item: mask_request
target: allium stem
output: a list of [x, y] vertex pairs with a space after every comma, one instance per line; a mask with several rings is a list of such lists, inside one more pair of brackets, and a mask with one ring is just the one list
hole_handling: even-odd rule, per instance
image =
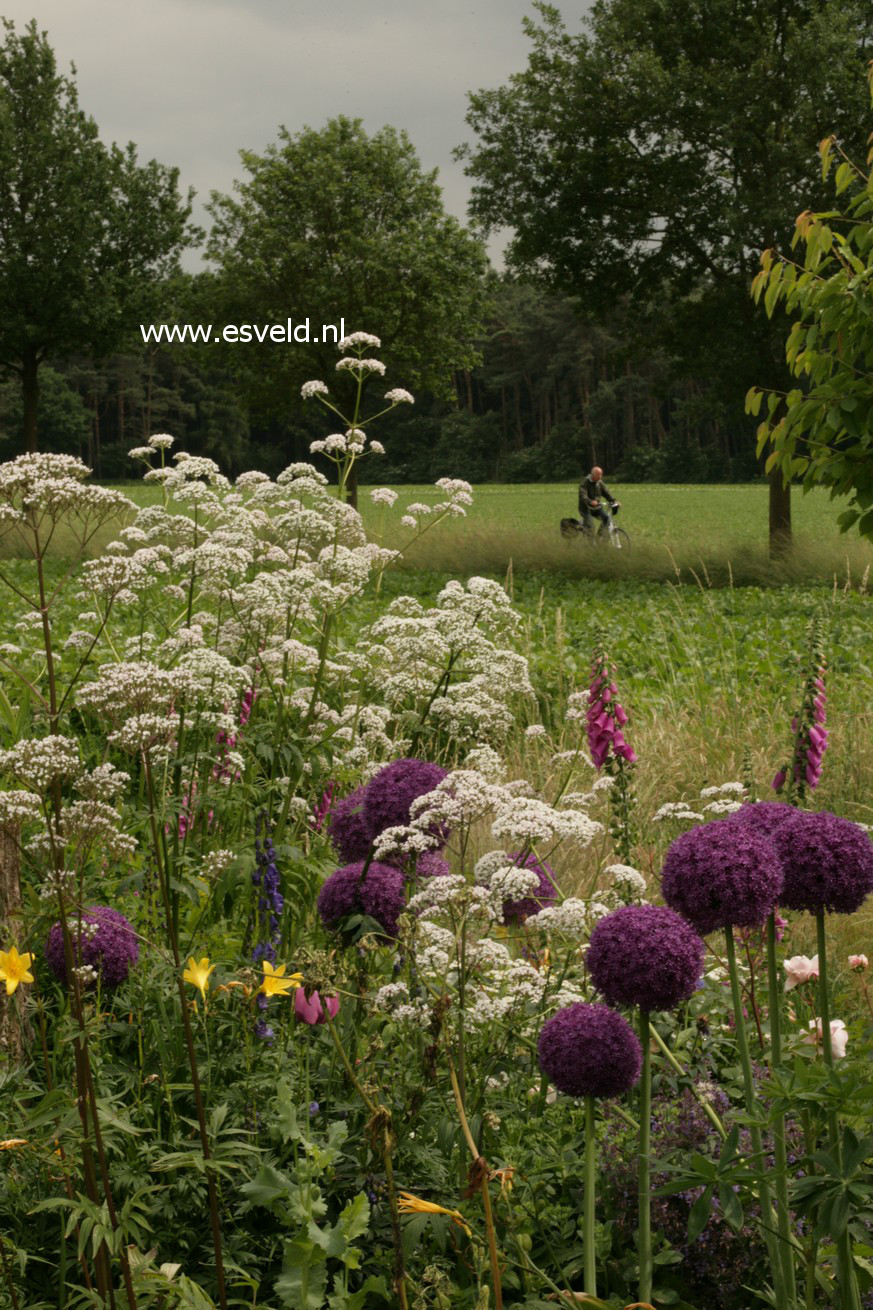
[[652, 1083], [651, 1076], [651, 1045], [649, 1011], [639, 1010], [639, 1033], [643, 1056], [640, 1086], [639, 1169], [639, 1301], [644, 1302], [651, 1301], [652, 1281], [651, 1194], [651, 1160], [650, 1156]]
[[[794, 1303], [796, 1296], [794, 1257], [794, 1240], [791, 1228], [788, 1194], [787, 1158], [785, 1128], [785, 1115], [780, 1111], [775, 1118], [773, 1127], [775, 1164], [776, 1168], [775, 1186], [777, 1210], [777, 1225], [787, 1294], [790, 1305]], [[781, 1038], [781, 1014], [779, 980], [776, 952], [776, 929], [775, 911], [769, 915], [767, 923], [767, 945], [771, 1070], [779, 1068], [782, 1061]]]
[[[782, 1264], [776, 1236], [776, 1223], [767, 1176], [767, 1169], [763, 1154], [762, 1136], [759, 1124], [754, 1120], [749, 1127], [750, 1135], [758, 1173], [758, 1192], [761, 1210], [761, 1222], [769, 1260], [777, 1310], [788, 1310], [785, 1287], [782, 1276]], [[755, 1094], [751, 1061], [743, 1011], [742, 996], [737, 966], [736, 951], [733, 927], [729, 924], [725, 929], [726, 947], [735, 1020], [735, 1029], [743, 1076], [745, 1106], [749, 1117], [756, 1116]]]
[[585, 1103], [584, 1204], [583, 1233], [584, 1265], [584, 1292], [590, 1296], [597, 1297], [596, 1274], [596, 1123], [595, 1097], [585, 1096]]
[[[834, 1059], [831, 1040], [829, 978], [825, 913], [820, 909], [816, 916], [819, 971], [819, 1002], [822, 1046], [825, 1064], [829, 1070], [833, 1070]], [[844, 1310], [860, 1310], [860, 1297], [854, 1272], [851, 1236], [847, 1227], [837, 1242], [837, 1259], [838, 1277], [841, 1293], [840, 1303]], [[842, 1157], [839, 1124], [836, 1109], [828, 1111], [828, 1132], [831, 1149], [840, 1169]]]

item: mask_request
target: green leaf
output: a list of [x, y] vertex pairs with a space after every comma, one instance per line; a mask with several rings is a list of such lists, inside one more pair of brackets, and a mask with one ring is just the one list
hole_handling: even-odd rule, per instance
[[713, 1185], [708, 1185], [690, 1208], [688, 1224], [688, 1242], [694, 1242], [706, 1226], [711, 1213], [713, 1196]]

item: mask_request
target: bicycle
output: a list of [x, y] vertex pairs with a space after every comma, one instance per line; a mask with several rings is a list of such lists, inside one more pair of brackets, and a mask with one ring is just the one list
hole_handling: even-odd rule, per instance
[[604, 546], [619, 550], [628, 550], [632, 547], [629, 534], [622, 528], [616, 526], [613, 520], [617, 511], [608, 506], [603, 506], [607, 515], [607, 521], [597, 532], [578, 518], [562, 518], [560, 527], [562, 536], [568, 539], [582, 536], [593, 546]]

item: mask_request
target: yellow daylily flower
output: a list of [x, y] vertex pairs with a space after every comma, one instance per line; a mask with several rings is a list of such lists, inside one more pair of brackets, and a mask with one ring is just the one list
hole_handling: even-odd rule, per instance
[[265, 959], [262, 963], [263, 979], [259, 992], [268, 997], [287, 994], [289, 990], [298, 988], [303, 983], [303, 976], [300, 972], [285, 977], [286, 964], [281, 964], [275, 967]]
[[421, 1199], [410, 1193], [401, 1191], [398, 1195], [398, 1208], [401, 1213], [443, 1214], [451, 1218], [465, 1232], [467, 1236], [471, 1236], [471, 1230], [460, 1211], [448, 1209], [438, 1204]]
[[29, 953], [19, 954], [17, 947], [13, 945], [8, 951], [0, 951], [0, 981], [5, 981], [7, 995], [12, 995], [20, 983], [30, 983], [34, 981], [33, 975], [28, 971], [33, 961], [33, 955]]
[[198, 963], [193, 956], [188, 959], [188, 964], [183, 974], [183, 980], [198, 988], [205, 1003], [207, 991], [209, 986], [209, 976], [216, 966], [210, 963], [209, 958], [205, 955]]

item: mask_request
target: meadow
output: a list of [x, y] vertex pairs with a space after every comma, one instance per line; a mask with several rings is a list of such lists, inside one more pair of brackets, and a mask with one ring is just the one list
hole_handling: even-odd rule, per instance
[[[0, 1306], [257, 1307], [287, 1310], [547, 1310], [561, 1298], [596, 1307], [861, 1310], [873, 1293], [865, 1256], [872, 1216], [866, 1186], [871, 996], [860, 960], [871, 946], [873, 861], [863, 827], [873, 823], [873, 627], [868, 589], [869, 546], [836, 533], [836, 507], [822, 497], [796, 498], [797, 549], [776, 566], [766, 557], [764, 487], [615, 487], [634, 546], [627, 556], [560, 540], [558, 520], [573, 509], [574, 487], [506, 487], [402, 488], [390, 509], [361, 488], [362, 521], [303, 470], [281, 484], [248, 474], [231, 493], [209, 460], [180, 461], [161, 489], [127, 483], [136, 514], [53, 456], [0, 470], [7, 536], [0, 571], [0, 755], [4, 934], [0, 946], [0, 1040], [9, 1054], [0, 1083], [5, 1173], [0, 1180]], [[806, 901], [783, 922], [774, 903], [793, 849], [756, 833], [777, 770], [816, 753], [825, 716], [830, 734], [820, 775], [795, 773], [776, 818], [838, 860], [838, 914]], [[701, 874], [678, 857], [687, 838], [703, 849], [707, 886], [727, 878], [720, 913], [696, 904]], [[825, 1052], [807, 1032], [829, 1013], [839, 1017]], [[613, 942], [598, 975], [597, 933]], [[372, 542], [409, 547], [397, 562]], [[857, 856], [857, 888], [839, 881]], [[838, 1214], [831, 1198], [859, 1180]]]

